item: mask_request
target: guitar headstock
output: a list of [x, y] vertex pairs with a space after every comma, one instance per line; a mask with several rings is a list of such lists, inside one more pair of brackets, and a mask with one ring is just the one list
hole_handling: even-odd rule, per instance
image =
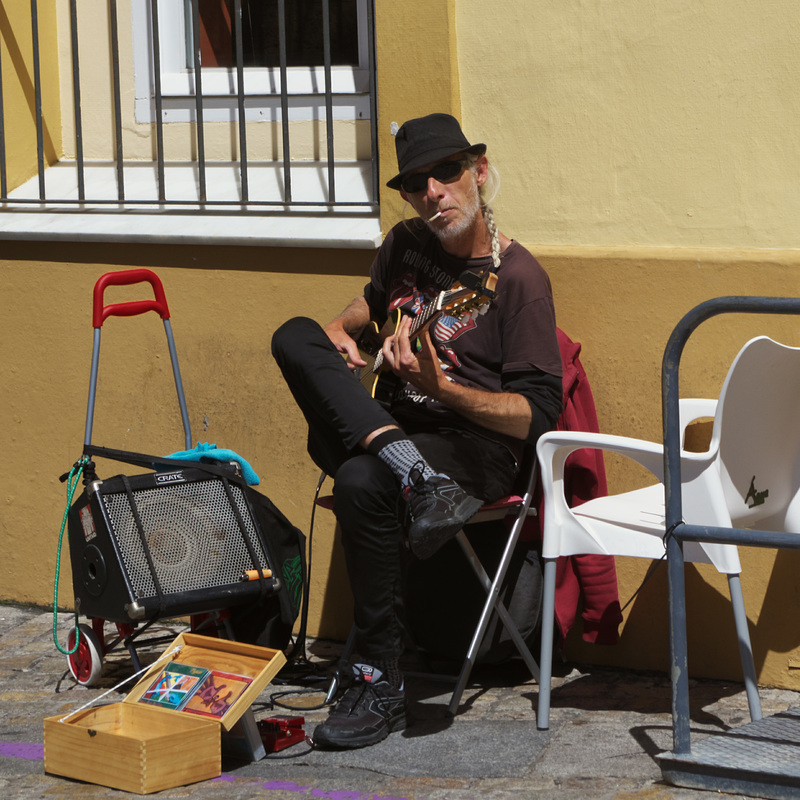
[[491, 302], [485, 295], [481, 295], [474, 292], [470, 292], [470, 296], [452, 300], [442, 306], [442, 313], [455, 317], [460, 319], [468, 315], [485, 313]]
[[496, 295], [494, 289], [497, 282], [497, 276], [491, 272], [483, 283], [479, 284], [477, 288], [467, 287], [458, 282], [447, 292], [443, 293], [440, 309], [443, 313], [459, 318], [463, 318], [469, 314], [475, 315], [485, 313]]

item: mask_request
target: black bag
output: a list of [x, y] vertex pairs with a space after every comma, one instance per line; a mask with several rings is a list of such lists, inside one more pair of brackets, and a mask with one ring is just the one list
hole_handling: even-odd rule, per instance
[[[429, 559], [411, 562], [408, 568], [405, 597], [405, 612], [408, 631], [415, 644], [433, 656], [448, 661], [461, 661], [465, 656], [479, 619], [487, 595], [457, 542], [453, 539]], [[518, 542], [499, 595], [529, 648], [535, 647], [540, 627], [543, 577], [539, 552], [532, 542]], [[495, 521], [468, 526], [467, 533], [470, 542], [488, 573], [492, 575], [499, 563], [507, 538], [503, 522]], [[508, 660], [517, 652], [514, 644], [504, 627], [495, 615], [490, 623], [477, 657], [477, 663], [498, 664]]]
[[230, 611], [232, 631], [236, 640], [285, 651], [291, 641], [292, 631], [302, 606], [306, 574], [305, 535], [284, 516], [271, 500], [251, 487], [247, 487], [246, 493], [265, 541], [265, 546], [272, 560], [272, 568], [281, 585], [277, 593], [251, 605], [234, 607]]

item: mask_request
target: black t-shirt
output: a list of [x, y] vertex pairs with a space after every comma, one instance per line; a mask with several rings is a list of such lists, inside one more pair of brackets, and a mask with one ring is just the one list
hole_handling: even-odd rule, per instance
[[[556, 332], [554, 306], [549, 278], [536, 259], [517, 242], [513, 241], [500, 256], [495, 298], [481, 315], [462, 317], [443, 315], [429, 328], [442, 368], [449, 378], [463, 385], [495, 392], [503, 391], [504, 377], [536, 370], [561, 378], [562, 368]], [[365, 296], [375, 321], [382, 324], [395, 309], [415, 316], [442, 292], [450, 289], [466, 269], [476, 273], [492, 267], [491, 256], [462, 260], [445, 252], [436, 236], [420, 221], [399, 223], [388, 234], [371, 267], [370, 282], [365, 288]], [[465, 419], [436, 400], [421, 394], [411, 384], [406, 384], [393, 396], [392, 413], [401, 425], [414, 429], [450, 427], [470, 430], [507, 444], [517, 457], [521, 451], [521, 441], [488, 430]]]

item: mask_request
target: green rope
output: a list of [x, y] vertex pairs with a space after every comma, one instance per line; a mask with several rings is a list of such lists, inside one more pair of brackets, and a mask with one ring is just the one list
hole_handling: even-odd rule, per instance
[[80, 639], [77, 608], [74, 613], [75, 637], [74, 646], [69, 650], [64, 649], [58, 641], [57, 628], [57, 613], [58, 591], [60, 572], [60, 565], [63, 537], [67, 522], [69, 511], [71, 507], [73, 495], [82, 475], [84, 467], [89, 461], [88, 457], [84, 455], [80, 460], [73, 465], [67, 481], [67, 503], [62, 521], [58, 544], [54, 588], [53, 625], [53, 640], [58, 650], [65, 655], [70, 655], [76, 652], [79, 646]]

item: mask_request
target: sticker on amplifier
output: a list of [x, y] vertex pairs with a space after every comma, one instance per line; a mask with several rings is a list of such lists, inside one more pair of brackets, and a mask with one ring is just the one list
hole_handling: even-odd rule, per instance
[[168, 472], [166, 473], [157, 473], [155, 476], [156, 483], [161, 484], [169, 484], [182, 482], [186, 482], [183, 472]]
[[97, 536], [92, 513], [89, 505], [87, 505], [78, 511], [86, 542], [89, 542]]

